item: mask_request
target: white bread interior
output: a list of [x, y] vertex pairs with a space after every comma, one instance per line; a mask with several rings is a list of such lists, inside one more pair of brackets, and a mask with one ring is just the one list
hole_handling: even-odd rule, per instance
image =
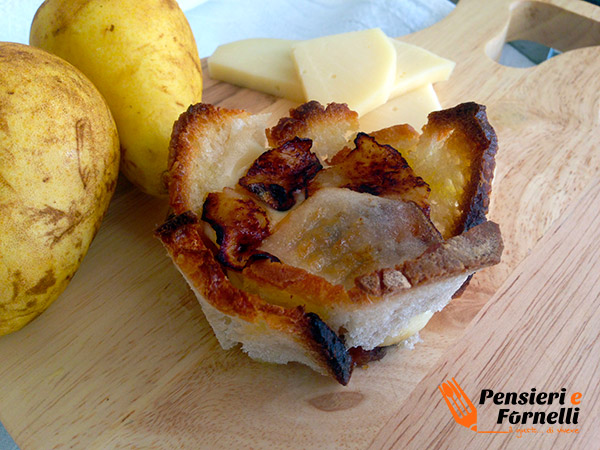
[[194, 292], [200, 304], [204, 314], [222, 348], [227, 350], [241, 343], [241, 349], [252, 358], [264, 362], [283, 364], [290, 362], [298, 362], [307, 366], [319, 373], [327, 375], [325, 368], [315, 359], [313, 355], [290, 334], [271, 328], [265, 322], [255, 323], [249, 322], [237, 316], [225, 314], [210, 304], [194, 287], [194, 281], [182, 274]]
[[413, 288], [404, 289], [399, 292], [386, 295], [383, 300], [365, 305], [358, 309], [336, 309], [326, 322], [335, 330], [344, 329], [344, 341], [348, 347], [361, 347], [367, 351], [391, 342], [399, 343], [409, 338], [420, 331], [429, 322], [423, 320], [423, 314], [441, 311], [450, 301], [453, 295], [467, 279], [470, 273], [463, 274]]

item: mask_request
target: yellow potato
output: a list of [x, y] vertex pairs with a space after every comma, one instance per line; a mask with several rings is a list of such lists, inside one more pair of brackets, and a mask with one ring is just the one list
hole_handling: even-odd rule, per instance
[[122, 148], [122, 170], [129, 180], [146, 192], [158, 196], [167, 194], [161, 177], [167, 166], [168, 146], [173, 123], [188, 106], [201, 100], [202, 86], [202, 72], [195, 41], [186, 18], [175, 0], [46, 0], [37, 11], [31, 27], [30, 43], [57, 55], [70, 62], [88, 76], [106, 98], [117, 124]]
[[119, 158], [119, 143], [116, 127], [107, 104], [92, 83], [80, 72], [62, 59], [36, 48], [12, 43], [0, 43], [0, 336], [18, 330], [46, 309], [63, 291], [79, 266], [100, 224], [117, 182]]

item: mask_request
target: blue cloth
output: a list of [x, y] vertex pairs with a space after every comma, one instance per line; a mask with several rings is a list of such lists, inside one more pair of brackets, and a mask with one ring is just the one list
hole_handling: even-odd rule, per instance
[[19, 450], [18, 446], [16, 444], [10, 436], [2, 424], [0, 422], [0, 450]]

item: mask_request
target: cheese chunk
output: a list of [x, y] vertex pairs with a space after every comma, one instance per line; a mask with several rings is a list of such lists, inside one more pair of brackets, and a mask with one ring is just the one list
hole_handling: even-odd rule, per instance
[[433, 315], [435, 313], [429, 310], [416, 315], [409, 320], [407, 325], [403, 328], [391, 335], [385, 338], [385, 339], [381, 345], [385, 347], [386, 346], [396, 345], [415, 335], [425, 327]]
[[214, 53], [208, 59], [209, 77], [216, 79], [298, 102], [304, 102], [305, 98], [299, 78], [291, 56], [292, 45], [298, 41], [277, 39], [259, 38], [237, 41], [219, 46]]
[[367, 114], [359, 118], [360, 129], [368, 133], [374, 131], [394, 125], [407, 123], [417, 130], [421, 129], [427, 122], [427, 117], [430, 112], [442, 109], [436, 94], [431, 84], [427, 84], [423, 86], [391, 100]]
[[[299, 103], [313, 99], [319, 100], [323, 103], [330, 101], [312, 97], [305, 97], [301, 80], [292, 57], [292, 49], [299, 45], [301, 41], [263, 38], [242, 40], [222, 45], [208, 59], [209, 74], [212, 78], [291, 100]], [[383, 117], [387, 114], [403, 109], [410, 119], [401, 119], [419, 129], [425, 122], [427, 113], [434, 110], [441, 109], [432, 89], [426, 85], [448, 79], [455, 65], [452, 61], [438, 56], [420, 47], [393, 39], [388, 38], [396, 54], [395, 75], [389, 98], [393, 99], [415, 89], [424, 88], [419, 95], [411, 95], [399, 103], [404, 107], [388, 102], [390, 106], [376, 115]], [[380, 37], [379, 29], [365, 32], [348, 33], [313, 40], [319, 42], [326, 39], [338, 41], [361, 39], [360, 36], [367, 36], [367, 41], [373, 40], [372, 32]], [[349, 62], [351, 66], [342, 78], [353, 77], [358, 67], [357, 59], [352, 57]], [[331, 57], [332, 64], [337, 64], [336, 54]], [[363, 92], [368, 86], [361, 86], [358, 91]], [[342, 98], [347, 96], [346, 92], [341, 92]], [[409, 113], [411, 108], [415, 108], [414, 113]], [[337, 44], [346, 47], [350, 44]], [[353, 93], [348, 95], [356, 95], [356, 88]], [[371, 118], [365, 123], [371, 123]]]
[[323, 104], [334, 102], [347, 103], [351, 109], [362, 115], [385, 103], [388, 99], [393, 88], [396, 77], [396, 52], [392, 43], [379, 28], [361, 31], [333, 35], [300, 42], [292, 46], [292, 55], [302, 83], [305, 98], [318, 101]]
[[430, 84], [446, 80], [449, 78], [455, 66], [453, 61], [443, 58], [423, 48], [400, 41], [396, 39], [390, 39], [394, 46], [397, 54], [396, 71], [396, 76], [393, 88], [389, 98], [393, 98], [413, 90], [426, 84]]

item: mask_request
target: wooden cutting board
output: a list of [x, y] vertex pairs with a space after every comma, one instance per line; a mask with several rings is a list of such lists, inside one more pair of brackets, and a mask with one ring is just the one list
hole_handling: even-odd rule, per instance
[[[506, 246], [502, 264], [478, 273], [465, 294], [433, 318], [421, 335], [424, 341], [413, 350], [397, 349], [365, 370], [356, 370], [347, 388], [298, 364], [268, 365], [252, 361], [239, 350], [221, 350], [194, 297], [152, 233], [168, 211], [165, 201], [147, 197], [122, 179], [101, 228], [83, 264], [64, 294], [39, 318], [19, 332], [0, 338], [0, 420], [22, 449], [75, 448], [237, 448], [423, 448], [432, 444], [447, 448], [467, 442], [473, 447], [526, 444], [518, 440], [464, 441], [467, 431], [452, 422], [436, 386], [459, 369], [474, 391], [485, 373], [499, 386], [505, 376], [530, 387], [552, 375], [554, 391], [571, 379], [569, 361], [581, 361], [577, 374], [587, 397], [598, 400], [596, 368], [600, 362], [596, 344], [569, 346], [584, 334], [592, 344], [598, 337], [598, 288], [576, 288], [598, 277], [598, 220], [600, 195], [600, 8], [578, 1], [462, 0], [450, 16], [428, 29], [402, 38], [458, 62], [451, 79], [435, 87], [444, 108], [469, 100], [487, 105], [488, 117], [498, 134], [499, 148], [490, 218], [500, 223]], [[204, 101], [224, 106], [285, 114], [292, 103], [206, 79]], [[506, 39], [531, 39], [568, 52], [531, 69], [504, 67], [494, 61]], [[561, 349], [556, 357], [532, 360], [528, 352], [518, 352], [511, 358], [493, 359], [504, 346], [529, 343]], [[576, 306], [581, 327], [571, 326], [564, 319], [569, 305]], [[591, 433], [592, 410], [581, 423]], [[579, 441], [557, 439], [552, 443], [568, 447]], [[486, 342], [485, 351], [474, 352], [472, 344]], [[437, 441], [424, 439], [441, 428]], [[598, 443], [584, 433], [575, 438]], [[427, 419], [431, 412], [436, 427], [433, 431]], [[545, 277], [539, 274], [547, 267], [554, 271]], [[544, 299], [552, 300], [552, 308], [545, 309]], [[564, 282], [571, 279], [579, 280], [576, 287]]]

